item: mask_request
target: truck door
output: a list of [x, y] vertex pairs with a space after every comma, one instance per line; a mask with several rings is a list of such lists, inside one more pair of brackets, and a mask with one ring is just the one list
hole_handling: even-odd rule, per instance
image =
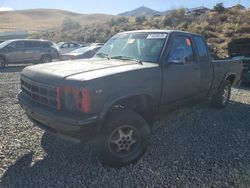
[[200, 68], [195, 56], [194, 50], [194, 46], [192, 42], [191, 37], [185, 35], [173, 34], [170, 43], [170, 47], [167, 53], [167, 56], [165, 64], [163, 66], [162, 98], [161, 101], [162, 105], [170, 106], [169, 103], [177, 103], [182, 104], [182, 102], [186, 101], [192, 98], [199, 93], [200, 85]]
[[198, 56], [200, 64], [201, 76], [201, 83], [200, 92], [206, 97], [211, 86], [213, 77], [213, 65], [211, 59], [211, 55], [210, 57], [209, 51], [204, 39], [200, 36], [194, 36], [194, 40], [197, 51]]

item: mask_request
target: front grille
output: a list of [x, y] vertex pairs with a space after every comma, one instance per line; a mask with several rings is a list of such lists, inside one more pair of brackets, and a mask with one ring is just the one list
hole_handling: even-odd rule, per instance
[[36, 82], [30, 80], [25, 78], [21, 78], [21, 88], [22, 92], [26, 94], [29, 98], [36, 102], [46, 106], [53, 107], [51, 108], [57, 109], [57, 99], [56, 88], [52, 86], [43, 84]]
[[250, 60], [243, 60], [243, 71], [249, 71], [250, 69]]

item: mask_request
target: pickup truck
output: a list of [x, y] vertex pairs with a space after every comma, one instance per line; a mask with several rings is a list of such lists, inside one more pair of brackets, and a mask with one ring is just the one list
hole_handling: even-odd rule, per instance
[[232, 86], [239, 83], [242, 70], [242, 61], [232, 60], [212, 61], [207, 45], [202, 36], [188, 32], [164, 30], [143, 30], [118, 33], [105, 43], [103, 47], [98, 51], [94, 58], [61, 62], [50, 64], [43, 64], [26, 67], [21, 73], [21, 90], [18, 96], [21, 105], [30, 119], [37, 126], [57, 136], [73, 141], [82, 141], [91, 139], [94, 144], [94, 148], [103, 163], [110, 166], [122, 166], [138, 161], [145, 152], [149, 144], [152, 124], [158, 115], [181, 107], [188, 104], [194, 104], [209, 99], [214, 107], [224, 108], [228, 103]]

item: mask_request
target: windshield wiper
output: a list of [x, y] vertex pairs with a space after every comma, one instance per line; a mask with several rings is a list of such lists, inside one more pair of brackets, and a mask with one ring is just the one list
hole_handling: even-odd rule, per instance
[[132, 57], [125, 56], [119, 55], [121, 56], [114, 56], [109, 58], [113, 59], [126, 60], [134, 61], [141, 64], [142, 65], [143, 65], [142, 61], [134, 58]]
[[96, 56], [107, 58], [109, 61], [110, 59], [110, 58], [108, 54], [101, 52], [99, 53], [97, 53]]

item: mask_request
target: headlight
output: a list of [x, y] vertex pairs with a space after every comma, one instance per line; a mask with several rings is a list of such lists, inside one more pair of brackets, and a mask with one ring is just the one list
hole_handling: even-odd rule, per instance
[[57, 104], [58, 104], [57, 108], [60, 110], [64, 109], [71, 112], [78, 112], [89, 113], [91, 109], [91, 102], [90, 93], [88, 88], [80, 88], [69, 86], [58, 86], [56, 90], [57, 92]]

